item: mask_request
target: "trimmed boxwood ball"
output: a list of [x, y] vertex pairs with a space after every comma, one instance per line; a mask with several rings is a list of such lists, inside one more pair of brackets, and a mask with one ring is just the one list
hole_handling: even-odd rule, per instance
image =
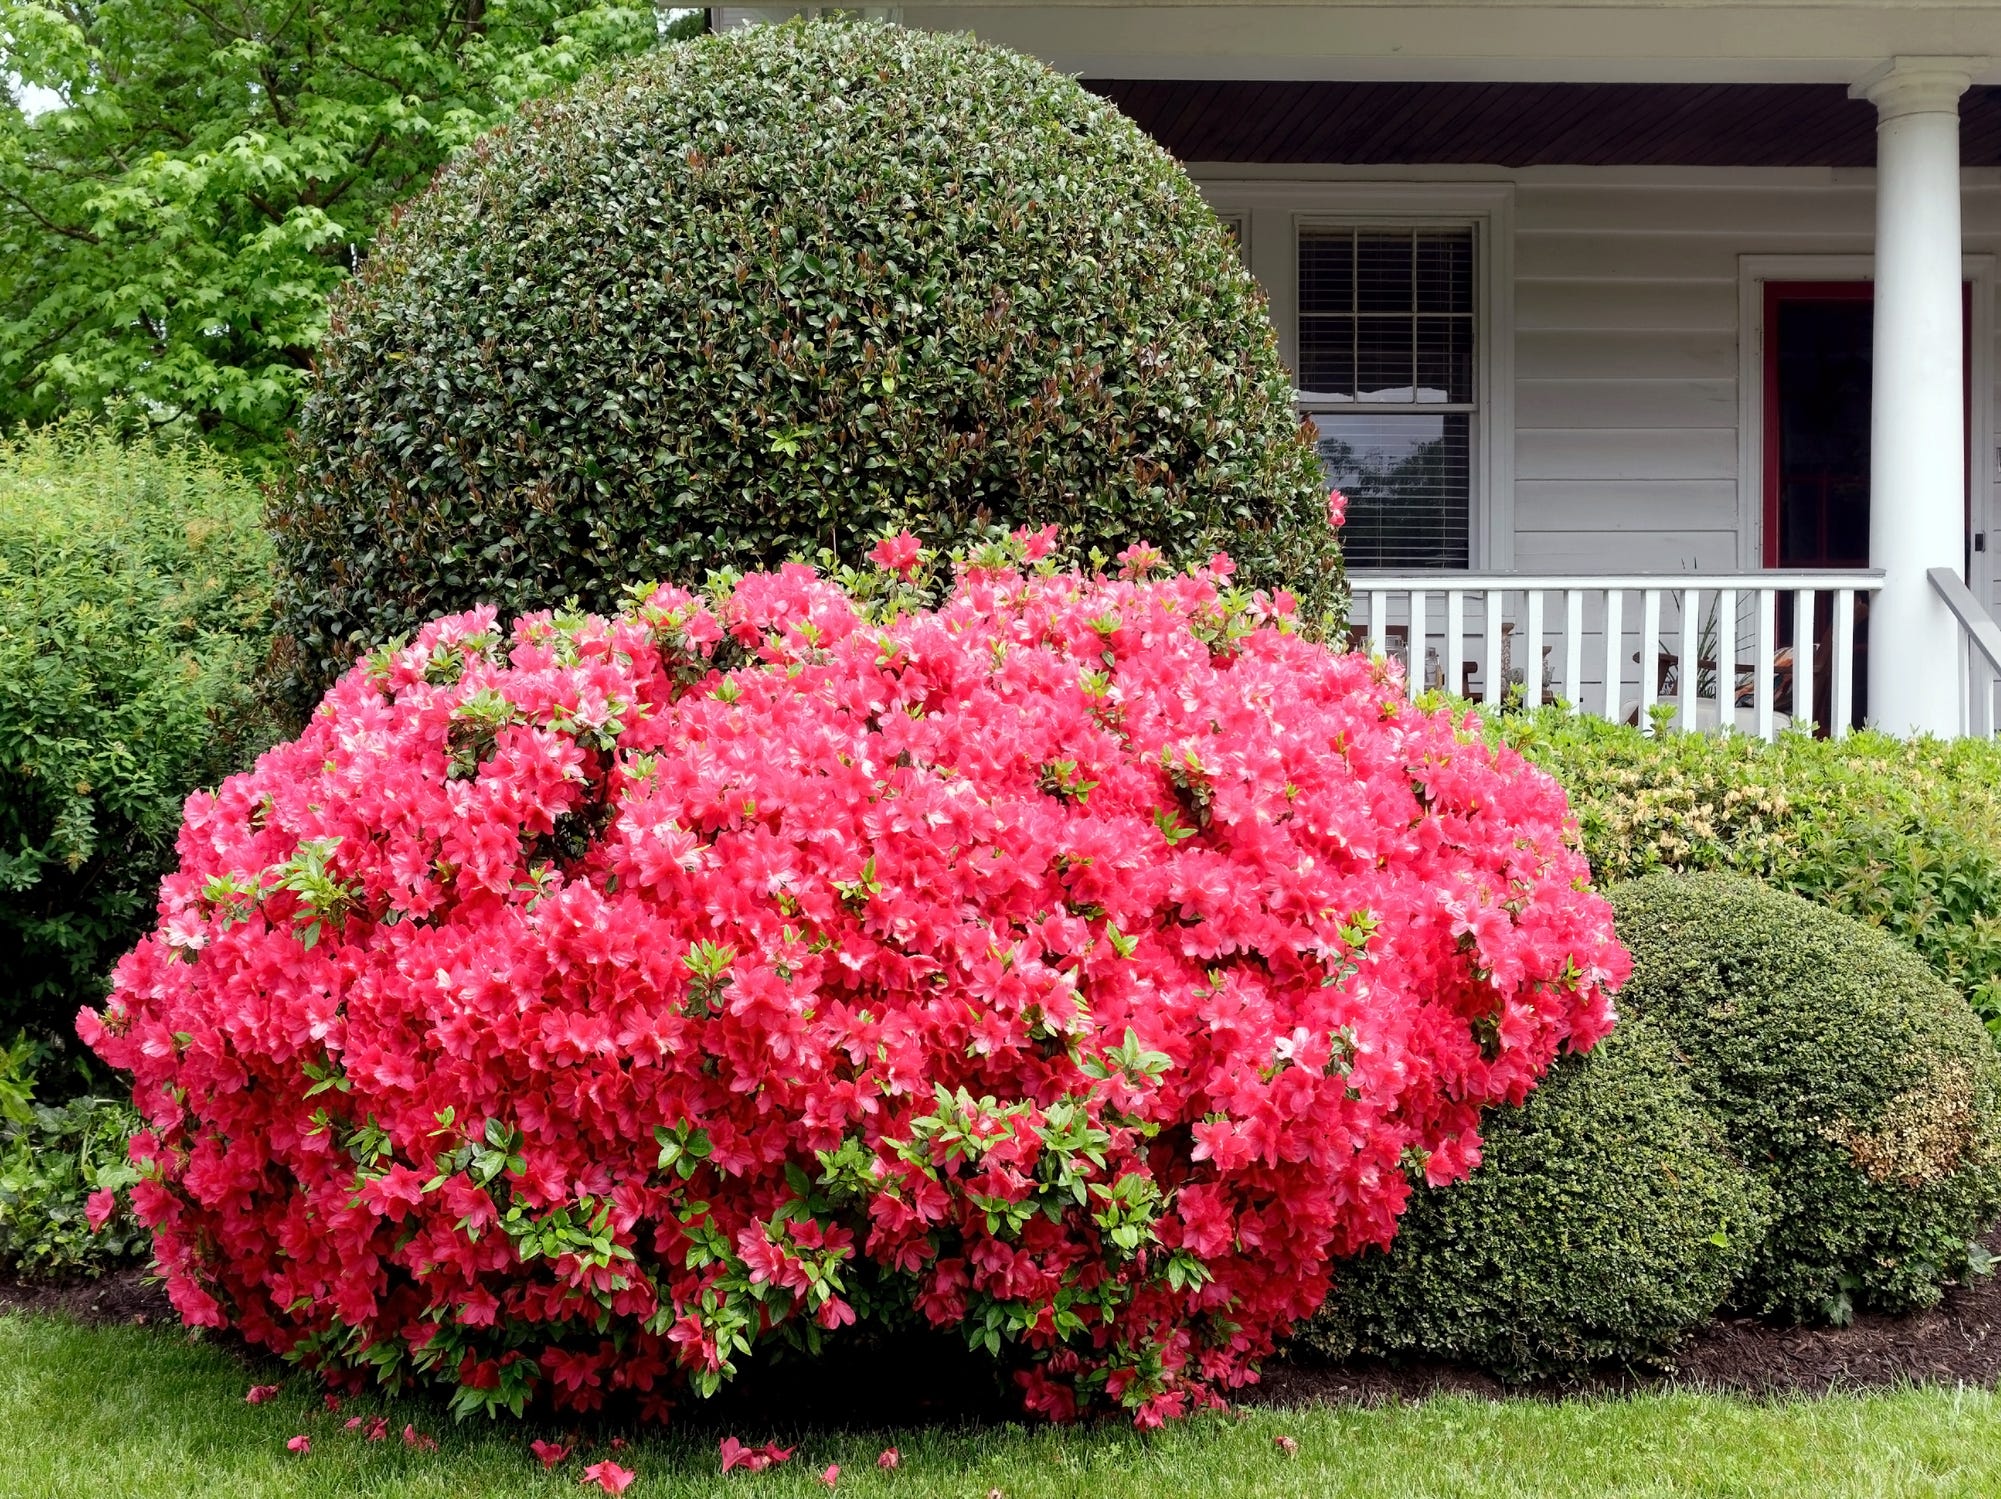
[[1178, 562], [1228, 551], [1243, 583], [1294, 588], [1309, 619], [1339, 600], [1343, 584], [1321, 469], [1295, 412], [1264, 304], [1230, 237], [1180, 167], [1117, 110], [1035, 61], [958, 36], [824, 22], [745, 29], [661, 49], [530, 108], [456, 157], [392, 227], [335, 302], [296, 433], [294, 478], [272, 505], [283, 570], [281, 609], [310, 692], [357, 652], [442, 612], [490, 602], [506, 613], [577, 600], [603, 610], [640, 577], [700, 582], [711, 569], [750, 568], [829, 550], [851, 562], [884, 530], [906, 526], [951, 549], [991, 526], [1058, 523], [1080, 556], [1149, 540]]
[[1774, 1221], [1733, 1300], [1751, 1312], [1843, 1321], [1859, 1306], [1897, 1310], [1934, 1304], [1944, 1282], [1967, 1270], [1970, 1244], [2001, 1215], [2001, 1061], [1970, 1008], [1902, 944], [1845, 916], [1742, 877], [1656, 875], [1611, 891], [1620, 934], [1636, 964], [1620, 1010], [1656, 1019], [1672, 1037], [1694, 1086], [1742, 1161], [1772, 1189]]
[[1463, 1183], [1414, 1191], [1390, 1249], [1368, 1251], [1335, 1272], [1334, 1291], [1299, 1341], [1321, 1355], [1447, 1358], [1477, 1364], [1511, 1379], [1572, 1375], [1605, 1363], [1641, 1368], [1668, 1366], [1678, 1343], [1722, 1306], [1762, 1237], [1766, 1190], [1728, 1156], [1715, 1125], [1698, 1103], [1662, 1030], [1647, 1022], [1626, 1020], [1588, 1055], [1561, 1058], [1521, 1108], [1496, 1109], [1483, 1121], [1484, 1161]]

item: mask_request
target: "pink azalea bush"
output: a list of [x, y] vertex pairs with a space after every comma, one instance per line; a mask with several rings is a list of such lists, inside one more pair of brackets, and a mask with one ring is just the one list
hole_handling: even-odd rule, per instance
[[915, 542], [897, 537], [847, 590], [796, 565], [697, 595], [650, 589], [616, 617], [531, 614], [502, 634], [489, 610], [442, 619], [348, 673], [300, 737], [190, 805], [156, 928], [120, 966], [108, 1004], [78, 1016], [83, 1039], [134, 1080], [143, 1179], [133, 1192], [181, 1315], [278, 1350], [341, 1388], [422, 1379], [451, 1385], [458, 1409], [591, 1408], [624, 1391], [656, 1415], [680, 1388], [712, 1393], [764, 1339], [816, 1342], [859, 1318], [919, 1317], [1013, 1361], [1029, 1408], [1060, 1418], [1109, 1402], [1151, 1425], [1253, 1379], [1258, 1359], [1326, 1293], [1330, 1258], [1389, 1241], [1413, 1179], [1446, 1182], [1475, 1164], [1482, 1106], [1522, 1099], [1560, 1048], [1585, 1049], [1606, 1032], [1627, 961], [1573, 844], [1559, 787], [1447, 714], [1413, 707], [1390, 666], [1332, 652], [1293, 631], [1287, 599], [1233, 589], [1228, 561], [1156, 581], [1140, 548], [1117, 579], [1058, 572], [1027, 533], [964, 564], [942, 606], [925, 608]]

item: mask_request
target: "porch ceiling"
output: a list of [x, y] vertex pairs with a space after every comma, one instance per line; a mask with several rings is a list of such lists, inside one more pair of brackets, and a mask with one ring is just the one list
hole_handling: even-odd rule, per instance
[[[1184, 161], [1251, 163], [1573, 165], [1799, 166], [1868, 167], [1875, 162], [1876, 111], [1835, 84], [1496, 83], [1086, 79], [1086, 86], [1106, 97]], [[1962, 160], [1965, 167], [2001, 166], [2001, 85], [1972, 88], [1962, 102]]]

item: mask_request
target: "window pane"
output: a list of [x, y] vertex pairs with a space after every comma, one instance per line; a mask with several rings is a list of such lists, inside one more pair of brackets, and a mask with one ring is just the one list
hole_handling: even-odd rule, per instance
[[1299, 310], [1303, 316], [1325, 313], [1353, 311], [1354, 231], [1340, 229], [1332, 230], [1307, 228], [1300, 231], [1298, 249]]
[[1359, 319], [1357, 384], [1358, 398], [1363, 401], [1409, 403], [1414, 399], [1413, 327], [1411, 317], [1363, 317]]
[[1473, 310], [1473, 232], [1468, 228], [1446, 231], [1421, 231], [1416, 236], [1415, 305], [1417, 311], [1469, 313]]
[[1474, 400], [1472, 362], [1472, 323], [1470, 318], [1421, 316], [1416, 319], [1417, 402], [1424, 403], [1470, 403]]
[[1353, 400], [1355, 388], [1355, 318], [1348, 316], [1320, 316], [1301, 319], [1298, 384], [1303, 391], [1312, 395]]
[[1409, 231], [1365, 231], [1358, 232], [1356, 240], [1356, 296], [1359, 311], [1408, 312], [1413, 308], [1413, 233]]
[[1360, 568], [1463, 568], [1467, 567], [1470, 502], [1470, 415], [1459, 413], [1397, 415], [1318, 413], [1311, 416], [1318, 433], [1317, 445], [1329, 482], [1347, 495], [1347, 516], [1341, 539], [1348, 566]]

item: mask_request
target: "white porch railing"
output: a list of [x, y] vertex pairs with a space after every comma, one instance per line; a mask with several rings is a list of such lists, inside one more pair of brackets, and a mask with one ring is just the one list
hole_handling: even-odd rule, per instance
[[1929, 569], [1928, 580], [1960, 624], [1963, 654], [1962, 733], [1969, 737], [1987, 738], [1995, 736], [1997, 725], [1996, 695], [2001, 686], [2001, 629], [1957, 574], [1946, 568]]
[[1676, 728], [1732, 728], [1770, 739], [1797, 718], [1808, 719], [1839, 737], [1855, 722], [1859, 627], [1883, 578], [1879, 571], [1769, 571], [1749, 574], [1585, 576], [1448, 573], [1350, 575], [1355, 643], [1401, 660], [1416, 687], [1441, 687], [1492, 705], [1516, 696], [1524, 707], [1555, 701], [1617, 721], [1649, 725], [1656, 705], [1665, 705]]

